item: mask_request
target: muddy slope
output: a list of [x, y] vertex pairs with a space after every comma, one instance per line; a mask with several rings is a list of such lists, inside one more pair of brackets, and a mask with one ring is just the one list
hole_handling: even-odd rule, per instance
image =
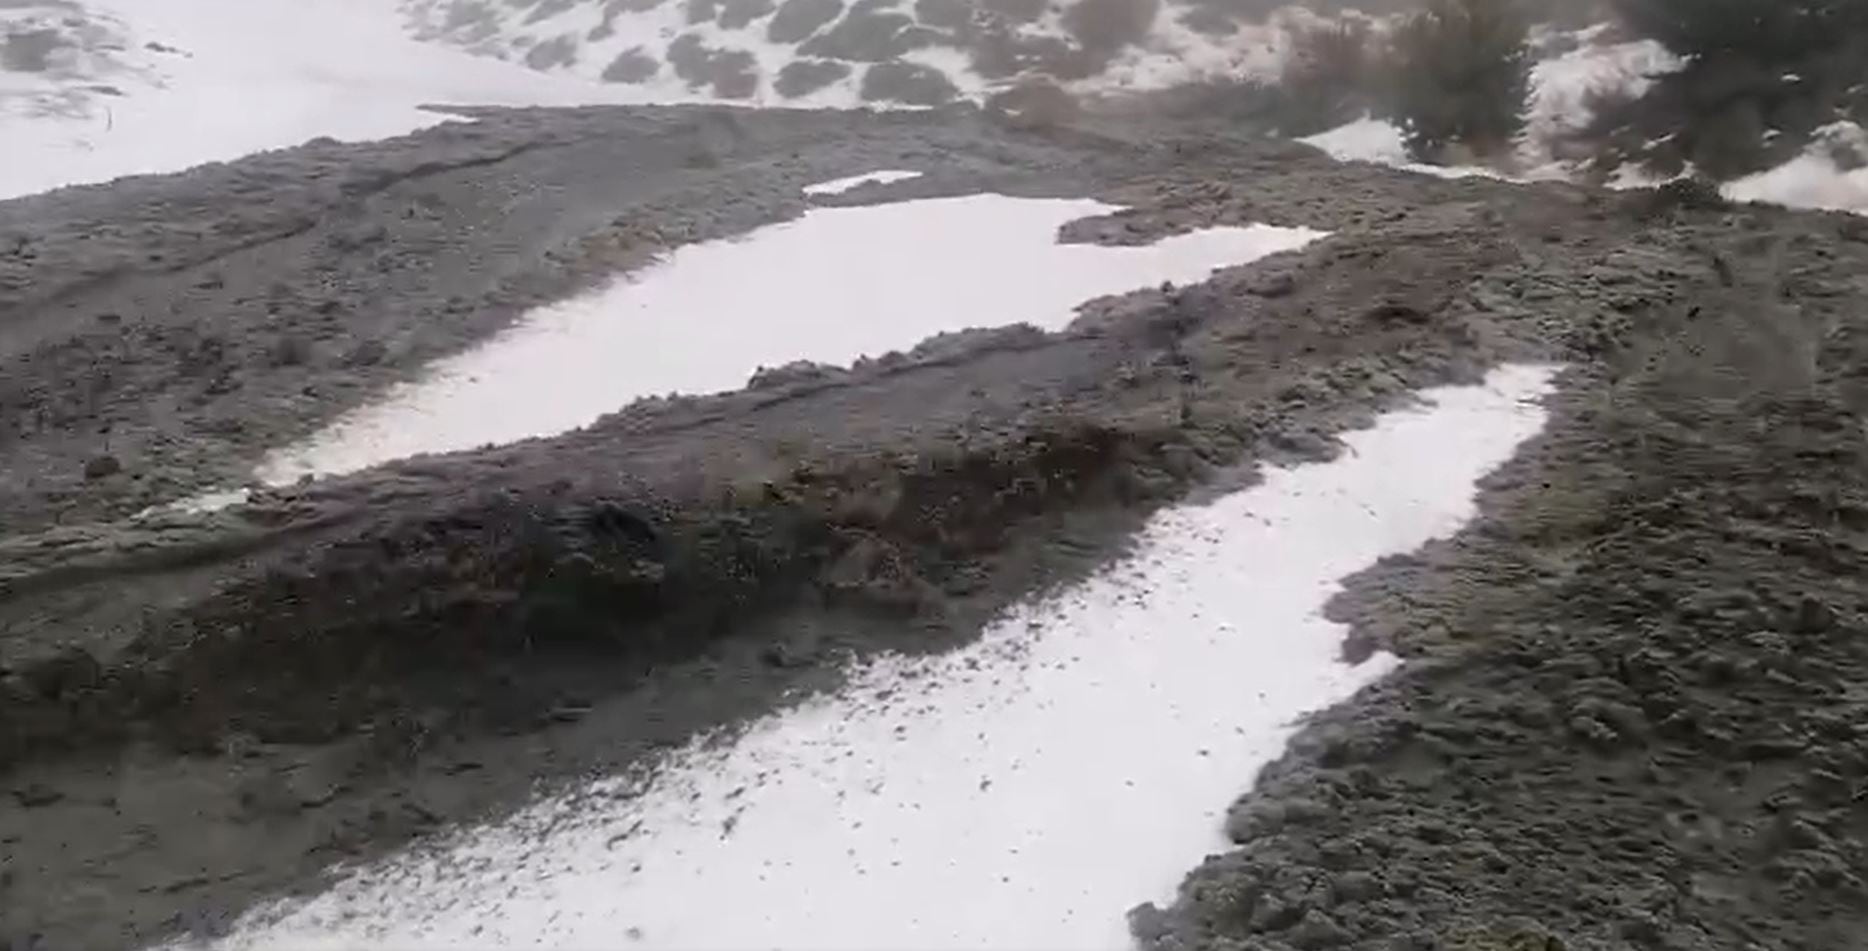
[[1868, 674], [1868, 444], [1863, 431], [1868, 249], [1859, 221], [1738, 212], [1633, 230], [1617, 265], [1576, 276], [1616, 290], [1617, 310], [1605, 313], [1555, 403], [1551, 429], [1486, 487], [1483, 519], [1453, 541], [1360, 575], [1333, 606], [1363, 646], [1382, 643], [1413, 658], [1399, 675], [1318, 719], [1234, 810], [1228, 828], [1239, 850], [1210, 860], [1189, 879], [1172, 909], [1141, 908], [1131, 919], [1151, 948], [1565, 949], [1686, 948], [1841, 949], [1859, 947], [1868, 929], [1863, 683]]
[[122, 515], [185, 496], [202, 485], [239, 485], [266, 450], [282, 445], [426, 364], [500, 328], [525, 308], [638, 266], [676, 245], [737, 234], [803, 212], [803, 184], [881, 167], [939, 167], [928, 188], [1018, 187], [1037, 178], [1064, 191], [1096, 180], [1098, 155], [1030, 138], [1001, 137], [982, 150], [978, 114], [838, 115], [715, 109], [637, 109], [625, 113], [504, 111], [365, 148], [325, 143], [167, 177], [149, 177], [0, 203], [0, 460], [0, 522], [8, 533]]
[[[1757, 234], [1808, 235], [1773, 245], [1792, 274], [1779, 291], [1846, 317], [1862, 246], [1843, 243], [1841, 219], [1697, 207], [1693, 194], [1616, 197], [1564, 187], [1445, 181], [1330, 163], [1310, 150], [1251, 144], [1232, 131], [1119, 123], [1072, 131], [1004, 131], [971, 112], [838, 119], [833, 142], [821, 116], [672, 109], [497, 112], [472, 130], [446, 127], [381, 147], [323, 147], [172, 177], [0, 206], [37, 233], [67, 234], [26, 260], [7, 326], [23, 327], [7, 382], [52, 394], [68, 376], [46, 355], [98, 341], [71, 301], [140, 300], [312, 279], [299, 241], [382, 225], [387, 238], [325, 259], [383, 301], [435, 299], [375, 259], [503, 261], [518, 246], [521, 286], [567, 288], [629, 261], [630, 222], [711, 213], [692, 234], [726, 233], [799, 210], [797, 184], [886, 165], [936, 169], [896, 194], [993, 189], [1106, 198], [1135, 210], [1065, 227], [1067, 240], [1132, 243], [1209, 224], [1264, 221], [1335, 229], [1329, 241], [1188, 287], [1148, 290], [1094, 304], [1068, 333], [1010, 331], [945, 338], [847, 372], [797, 368], [725, 397], [642, 403], [571, 436], [413, 462], [287, 491], [208, 519], [111, 520], [141, 497], [68, 474], [125, 439], [212, 417], [189, 401], [113, 400], [80, 419], [109, 421], [3, 446], [14, 515], [0, 541], [0, 773], [14, 798], [0, 814], [4, 938], [86, 947], [130, 945], [182, 930], [210, 934], [257, 900], [311, 886], [334, 862], [371, 857], [428, 832], [511, 808], [544, 783], [627, 764], [830, 681], [850, 653], [950, 645], [1011, 599], [1110, 556], [1139, 518], [1233, 463], [1327, 455], [1332, 434], [1419, 386], [1471, 378], [1501, 359], [1565, 359], [1587, 380], [1642, 371], [1646, 354], [1697, 315], [1736, 313]], [[324, 154], [337, 181], [465, 137], [483, 152], [440, 173], [464, 202], [526, 209], [569, 256], [490, 224], [397, 236], [412, 194], [308, 205], [281, 231], [266, 210], [179, 232], [149, 224], [114, 258], [85, 248], [108, 221], [155, 220], [150, 208], [209, 210], [228, 181]], [[344, 398], [212, 403], [265, 436], [164, 451], [176, 471], [194, 457], [245, 462], [414, 365], [331, 361], [240, 371], [243, 389], [347, 381]], [[498, 287], [475, 299], [470, 328], [430, 321], [434, 310], [383, 308], [359, 326], [391, 329], [426, 354], [458, 346], [509, 316]], [[1234, 919], [1199, 902], [1244, 874], [1223, 862], [1197, 875], [1184, 905], [1142, 924], [1205, 945], [1241, 937]], [[124, 334], [111, 376], [163, 388], [174, 354]], [[687, 185], [632, 205], [634, 168], [662, 169], [674, 155]], [[1391, 935], [1416, 905], [1401, 903], [1336, 923], [1348, 935]], [[686, 149], [721, 129], [770, 146], [694, 162]], [[1369, 730], [1401, 713], [1384, 691], [1342, 716]], [[242, 335], [267, 333], [235, 294], [218, 314]], [[1440, 796], [1446, 769], [1422, 770], [1408, 809]], [[1596, 857], [1546, 856], [1554, 874], [1597, 875]], [[1417, 654], [1447, 649], [1369, 625]], [[253, 228], [246, 248], [210, 236]], [[1280, 775], [1306, 776], [1302, 751]], [[1433, 694], [1460, 697], [1460, 677]]]
[[[1067, 239], [1131, 243], [1205, 224], [1267, 221], [1335, 227], [1344, 233], [1308, 253], [1228, 274], [1200, 287], [1146, 291], [1096, 304], [1071, 333], [1004, 332], [947, 338], [849, 372], [794, 370], [724, 398], [644, 403], [573, 436], [420, 462], [286, 492], [213, 518], [90, 523], [16, 532], [0, 542], [6, 554], [4, 766], [20, 809], [0, 813], [12, 930], [85, 946], [135, 941], [183, 927], [211, 930], [256, 899], [310, 883], [332, 861], [376, 854], [418, 834], [519, 803], [535, 781], [618, 767], [698, 730], [766, 709], [788, 689], [823, 685], [850, 652], [948, 645], [1009, 599], [1106, 557], [1141, 516], [1227, 462], [1324, 454], [1329, 434], [1415, 386], [1472, 377], [1495, 360], [1538, 352], [1540, 332], [1468, 312], [1438, 317], [1474, 273], [1520, 259], [1517, 243], [1489, 211], [1500, 185], [1446, 183], [1331, 165], [1309, 150], [1268, 149], [1186, 130], [1122, 130], [1015, 138], [963, 117], [941, 127], [957, 143], [922, 188], [941, 189], [945, 173], [1036, 149], [1067, 150], [1107, 177], [1075, 190], [1135, 204], [1137, 211], [1067, 227]], [[1542, 234], [1600, 199], [1551, 188], [1516, 206], [1517, 230]], [[625, 112], [510, 117], [587, 131], [642, 121]], [[1614, 244], [1607, 223], [1572, 230], [1576, 254], [1604, 253]], [[509, 180], [501, 159], [459, 174]], [[838, 148], [859, 155], [870, 142], [859, 128]], [[122, 277], [128, 289], [171, 276]], [[1042, 187], [1070, 192], [1068, 174]], [[981, 175], [946, 187], [993, 185]], [[1009, 174], [1004, 187], [1039, 187]]]

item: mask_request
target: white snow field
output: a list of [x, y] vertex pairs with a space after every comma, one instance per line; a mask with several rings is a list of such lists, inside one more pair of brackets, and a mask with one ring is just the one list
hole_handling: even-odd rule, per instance
[[[898, 43], [885, 54], [848, 51], [853, 61], [804, 54], [813, 38], [878, 15], [831, 1], [830, 19], [786, 43], [769, 39], [777, 13], [769, 7], [730, 28], [726, 7], [759, 7], [761, 0], [609, 2], [605, 0], [134, 0], [0, 0], [0, 199], [136, 174], [170, 172], [325, 137], [348, 141], [390, 137], [449, 120], [423, 104], [557, 105], [723, 101], [807, 107], [902, 106], [887, 97], [865, 104], [861, 88], [873, 55], [894, 67], [925, 70], [959, 96], [979, 98], [1016, 83], [1027, 70], [989, 78], [978, 71], [969, 52], [951, 45]], [[1099, 73], [1070, 85], [1078, 91], [1110, 93], [1203, 78], [1277, 75], [1288, 41], [1290, 14], [1222, 38], [1190, 30], [1164, 6], [1143, 29], [1144, 39], [1111, 56]], [[1005, 33], [1005, 42], [1069, 51], [1063, 6]], [[781, 95], [775, 87], [781, 71], [792, 62], [831, 63], [845, 75], [808, 93]], [[702, 78], [731, 56], [747, 56], [755, 84], [744, 92]], [[653, 74], [626, 82], [617, 79], [615, 58], [634, 49], [647, 58]], [[548, 54], [561, 48], [577, 51], [567, 59]], [[677, 60], [694, 67], [684, 79]]]
[[838, 365], [907, 348], [940, 332], [1028, 323], [1051, 331], [1066, 325], [1084, 300], [1162, 283], [1203, 281], [1216, 268], [1242, 264], [1314, 241], [1322, 232], [1264, 226], [1206, 229], [1137, 248], [1058, 243], [1057, 228], [1071, 220], [1120, 210], [1092, 200], [1037, 200], [982, 194], [862, 207], [812, 209], [798, 220], [762, 228], [740, 238], [678, 247], [662, 262], [586, 294], [535, 310], [515, 326], [462, 355], [440, 362], [419, 382], [397, 388], [382, 401], [346, 415], [303, 445], [284, 449], [263, 462], [257, 478], [270, 484], [346, 472], [413, 455], [474, 448], [576, 429], [643, 396], [704, 394], [741, 388], [756, 370], [804, 359]]
[[1339, 660], [1343, 629], [1320, 615], [1342, 576], [1456, 530], [1473, 515], [1474, 483], [1541, 428], [1552, 369], [1513, 365], [1494, 371], [1482, 385], [1427, 391], [1420, 404], [1346, 436], [1347, 450], [1334, 462], [1267, 471], [1257, 487], [1160, 512], [1142, 532], [1132, 555], [1079, 584], [1011, 609], [970, 647], [935, 657], [884, 656], [854, 670], [845, 689], [762, 719], [728, 742], [698, 741], [643, 774], [606, 780], [349, 875], [324, 895], [251, 913], [219, 948], [483, 948], [1114, 949], [1129, 947], [1124, 911], [1143, 901], [1167, 901], [1187, 869], [1228, 845], [1221, 831], [1226, 807], [1283, 748], [1303, 714], [1339, 701], [1394, 667], [1387, 655], [1350, 667]]
[[15, 30], [43, 25], [27, 15], [44, 14], [43, 29], [59, 31], [61, 42], [41, 71], [0, 70], [0, 199], [129, 175], [166, 172], [299, 144], [321, 135], [347, 141], [387, 138], [439, 123], [447, 117], [417, 108], [424, 103], [569, 105], [626, 100], [622, 89], [544, 73], [411, 37], [391, 0], [83, 0], [82, 8], [62, 0], [21, 0], [25, 5], [12, 11]]
[[[1031, 4], [921, 3], [836, 3], [808, 0], [787, 12], [784, 0], [629, 0], [402, 0], [415, 35], [553, 73], [625, 84], [663, 101], [709, 94], [750, 104], [849, 107], [864, 103], [864, 77], [874, 63], [913, 64], [935, 70], [959, 97], [979, 98], [1045, 72], [1047, 59], [1083, 52], [1084, 38], [1072, 26], [1083, 0]], [[1105, 58], [1077, 59], [1088, 74], [1059, 83], [1074, 92], [1103, 93], [1153, 89], [1207, 79], [1278, 78], [1295, 29], [1322, 19], [1294, 4], [1249, 22], [1245, 14], [1173, 0], [1100, 0], [1102, 22], [1135, 39]], [[704, 63], [686, 79], [679, 74], [676, 42], [692, 44], [688, 59], [739, 57], [748, 77], [729, 92], [701, 77], [713, 68]], [[788, 94], [777, 80], [786, 66], [801, 61], [847, 66], [842, 74], [803, 94]], [[1227, 23], [1202, 31], [1189, 25], [1201, 13], [1220, 14]], [[644, 73], [622, 69], [624, 57], [637, 59]], [[794, 16], [814, 6], [822, 16]], [[1017, 50], [1009, 58], [988, 51]]]

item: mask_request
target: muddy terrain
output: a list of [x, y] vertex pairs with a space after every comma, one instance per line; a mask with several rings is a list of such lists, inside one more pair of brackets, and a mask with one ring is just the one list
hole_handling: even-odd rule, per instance
[[1862, 289], [1863, 230], [1858, 222], [1744, 210], [1634, 222], [1621, 250], [1560, 284], [1530, 283], [1517, 301], [1487, 299], [1487, 306], [1517, 309], [1582, 286], [1612, 288], [1609, 308], [1585, 327], [1547, 433], [1492, 479], [1482, 497], [1484, 516], [1453, 541], [1364, 572], [1333, 607], [1356, 630], [1354, 649], [1382, 644], [1414, 659], [1397, 676], [1316, 720], [1229, 819], [1239, 851], [1212, 859], [1190, 878], [1173, 909], [1140, 909], [1131, 919], [1151, 947], [1851, 949], [1868, 933], [1860, 683], [1868, 670], [1863, 573]]
[[[1177, 905], [1133, 914], [1137, 935], [1159, 948], [1847, 947], [1864, 914], [1856, 808], [1867, 767], [1854, 732], [1862, 388], [1853, 378], [1868, 292], [1868, 232], [1859, 219], [1727, 206], [1692, 189], [1628, 193], [1412, 176], [1212, 127], [1124, 118], [1037, 129], [963, 107], [904, 116], [659, 108], [501, 111], [379, 145], [320, 144], [187, 173], [0, 203], [0, 782], [0, 938], [33, 947], [111, 947], [219, 930], [254, 902], [314, 886], [331, 867], [518, 804], [539, 787], [611, 770], [826, 685], [852, 654], [951, 646], [1010, 601], [1110, 558], [1146, 514], [1243, 465], [1329, 456], [1333, 436], [1428, 384], [1470, 380], [1505, 359], [1566, 364], [1551, 431], [1488, 486], [1484, 518], [1453, 542], [1367, 573], [1338, 604], [1357, 653], [1379, 643], [1413, 659], [1400, 675], [1317, 721], [1233, 817], [1242, 850], [1196, 870]], [[257, 493], [252, 503], [207, 516], [133, 513], [244, 479], [260, 457], [517, 316], [675, 247], [801, 214], [803, 184], [879, 168], [922, 168], [926, 177], [826, 200], [860, 202], [982, 191], [1104, 199], [1132, 210], [1065, 226], [1063, 240], [1133, 244], [1208, 225], [1260, 222], [1331, 229], [1332, 238], [1201, 282], [1094, 301], [1065, 333], [1005, 330], [948, 336], [853, 368], [786, 367], [731, 395], [640, 402], [580, 432]]]

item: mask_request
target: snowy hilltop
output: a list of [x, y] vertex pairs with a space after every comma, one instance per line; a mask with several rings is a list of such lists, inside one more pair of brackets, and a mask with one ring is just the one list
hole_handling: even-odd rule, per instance
[[[1399, 82], [1372, 66], [1418, 6], [1411, 0], [1292, 3], [1264, 0], [454, 0], [332, 0], [314, 5], [277, 0], [24, 0], [0, 11], [0, 112], [15, 159], [0, 173], [0, 197], [142, 172], [161, 172], [324, 137], [348, 141], [395, 136], [445, 119], [425, 106], [720, 102], [752, 106], [918, 108], [965, 100], [1016, 111], [1169, 109], [1235, 118], [1267, 133], [1307, 138], [1339, 157], [1420, 166], [1389, 100]], [[1613, 5], [1539, 3], [1523, 8], [1528, 78], [1510, 154], [1436, 153], [1425, 162], [1517, 178], [1563, 178], [1638, 185], [1699, 173], [1734, 182], [1733, 195], [1835, 207], [1868, 207], [1868, 184], [1857, 171], [1860, 96], [1845, 89], [1852, 48], [1784, 53], [1736, 66], [1662, 30], [1639, 30]], [[1453, 83], [1420, 92], [1426, 98], [1459, 99]]]

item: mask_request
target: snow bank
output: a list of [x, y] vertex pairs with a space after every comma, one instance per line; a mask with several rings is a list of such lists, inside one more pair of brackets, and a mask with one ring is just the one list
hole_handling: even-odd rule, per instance
[[1853, 122], [1840, 122], [1819, 129], [1810, 147], [1801, 155], [1777, 168], [1728, 183], [1724, 190], [1727, 197], [1739, 201], [1767, 202], [1797, 208], [1836, 210], [1868, 214], [1868, 131]]
[[1549, 370], [1517, 366], [1494, 372], [1483, 386], [1429, 391], [1422, 407], [1384, 416], [1372, 430], [1351, 434], [1337, 462], [1270, 471], [1259, 487], [1159, 514], [1142, 533], [1133, 556], [1074, 587], [1013, 609], [969, 648], [934, 658], [883, 657], [853, 672], [848, 688], [761, 720], [728, 746], [698, 742], [669, 758], [654, 775], [613, 779], [355, 874], [329, 893], [245, 920], [220, 948], [426, 948], [543, 946], [559, 948], [1114, 949], [1129, 947], [1124, 912], [1142, 901], [1167, 901], [1187, 869], [1228, 845], [1220, 831], [1227, 806], [1287, 741], [1301, 714], [1340, 700], [1393, 667], [1385, 655], [1351, 668], [1338, 661], [1342, 630], [1319, 613], [1342, 576], [1456, 530], [1473, 512], [1474, 483], [1541, 427]]

